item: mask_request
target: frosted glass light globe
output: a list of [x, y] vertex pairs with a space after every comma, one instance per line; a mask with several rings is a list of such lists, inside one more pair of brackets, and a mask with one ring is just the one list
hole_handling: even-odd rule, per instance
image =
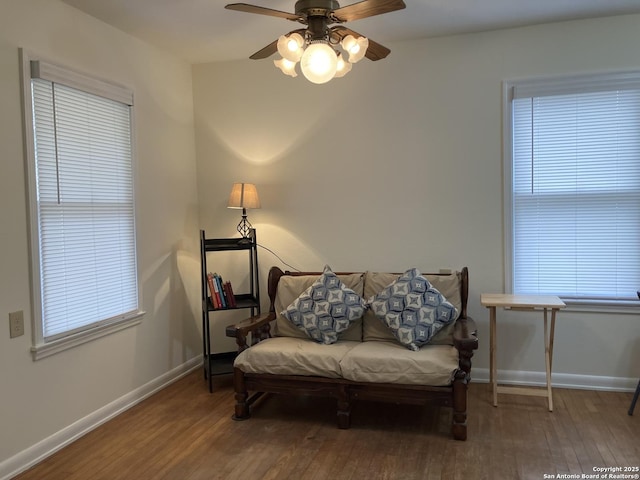
[[298, 62], [303, 54], [304, 39], [299, 33], [291, 33], [288, 37], [284, 35], [280, 36], [277, 43], [277, 49], [281, 56], [291, 62]]
[[290, 76], [294, 77], [298, 76], [295, 70], [296, 62], [289, 61], [285, 57], [278, 60], [274, 60], [275, 66], [279, 68], [283, 73]]
[[349, 62], [345, 61], [342, 55], [339, 55], [338, 57], [336, 75], [335, 73], [335, 78], [339, 78], [344, 76], [345, 75], [352, 69], [352, 64]]
[[338, 60], [335, 50], [325, 43], [320, 42], [310, 44], [306, 49], [301, 58], [300, 64], [303, 75], [312, 83], [321, 84], [328, 82], [334, 77], [336, 73]]
[[356, 39], [353, 35], [348, 35], [343, 38], [341, 43], [342, 47], [349, 53], [349, 57], [348, 61], [351, 63], [355, 63], [361, 60], [365, 55], [369, 45], [369, 42], [367, 38], [362, 36]]

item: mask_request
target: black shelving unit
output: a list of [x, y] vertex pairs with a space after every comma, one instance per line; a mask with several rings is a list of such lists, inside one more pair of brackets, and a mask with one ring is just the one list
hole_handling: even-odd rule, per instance
[[[250, 229], [249, 238], [207, 238], [204, 230], [200, 230], [201, 270], [202, 325], [203, 337], [203, 368], [205, 378], [208, 382], [210, 392], [213, 392], [213, 376], [233, 373], [233, 362], [237, 354], [236, 350], [232, 352], [212, 353], [211, 348], [211, 339], [210, 316], [216, 312], [243, 309], [251, 309], [251, 317], [260, 313], [259, 281], [256, 233], [255, 229]], [[248, 251], [249, 281], [249, 293], [234, 293], [236, 307], [220, 308], [215, 308], [209, 297], [207, 278], [209, 271], [207, 264], [207, 253], [223, 251]]]

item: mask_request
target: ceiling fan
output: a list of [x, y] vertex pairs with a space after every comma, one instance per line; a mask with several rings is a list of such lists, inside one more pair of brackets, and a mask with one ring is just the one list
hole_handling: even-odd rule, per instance
[[[295, 68], [299, 60], [302, 72], [306, 78], [314, 83], [324, 83], [335, 77], [342, 77], [351, 69], [351, 65], [364, 57], [374, 61], [384, 58], [390, 53], [389, 49], [342, 25], [343, 23], [404, 9], [406, 6], [403, 0], [364, 0], [341, 8], [337, 0], [298, 0], [295, 4], [295, 13], [291, 13], [243, 3], [228, 4], [225, 8], [232, 10], [282, 18], [303, 24], [306, 28], [292, 30], [250, 56], [251, 59], [264, 59], [278, 52], [283, 58], [273, 61], [284, 73], [293, 77], [297, 76]], [[344, 53], [337, 48], [341, 46]]]

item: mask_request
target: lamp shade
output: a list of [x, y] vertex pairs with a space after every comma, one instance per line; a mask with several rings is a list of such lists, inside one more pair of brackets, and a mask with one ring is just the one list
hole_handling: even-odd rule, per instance
[[277, 49], [281, 56], [291, 62], [297, 63], [300, 59], [304, 51], [303, 47], [304, 45], [304, 39], [299, 33], [291, 33], [288, 37], [284, 35], [280, 36], [277, 43]]
[[361, 60], [365, 55], [368, 48], [369, 42], [367, 38], [362, 36], [357, 38], [351, 35], [346, 35], [343, 39], [341, 43], [342, 47], [349, 53], [349, 57], [348, 61], [351, 63], [355, 63]]
[[227, 207], [232, 208], [258, 209], [261, 207], [259, 198], [255, 184], [245, 183], [234, 183], [230, 194]]
[[274, 63], [283, 73], [292, 77], [297, 77], [297, 73], [295, 70], [296, 62], [289, 61], [285, 57], [278, 60], [274, 60]]
[[344, 60], [343, 56], [340, 54], [338, 57], [336, 73], [334, 78], [338, 78], [342, 77], [348, 73], [352, 68], [352, 64], [349, 62]]

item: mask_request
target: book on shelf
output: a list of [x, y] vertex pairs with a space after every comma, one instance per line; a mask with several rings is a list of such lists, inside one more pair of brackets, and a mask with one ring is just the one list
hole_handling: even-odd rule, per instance
[[209, 293], [208, 297], [212, 305], [215, 307], [214, 294], [213, 282], [212, 275], [213, 274], [209, 273], [207, 275], [207, 284]]
[[228, 308], [228, 302], [226, 298], [223, 286], [223, 282], [222, 278], [219, 274], [215, 273], [214, 274], [214, 285], [219, 293], [221, 308]]
[[207, 277], [208, 281], [209, 288], [211, 296], [211, 302], [214, 308], [219, 309], [217, 308], [222, 308], [220, 293], [218, 289], [217, 284], [214, 273], [208, 273]]
[[207, 278], [208, 287], [209, 287], [211, 303], [215, 309], [220, 309], [237, 308], [237, 303], [233, 291], [232, 285], [230, 281], [224, 281], [220, 275], [216, 273], [208, 273]]
[[227, 280], [224, 284], [224, 289], [226, 298], [230, 307], [232, 308], [236, 308], [237, 306], [236, 300], [232, 290], [231, 282]]

